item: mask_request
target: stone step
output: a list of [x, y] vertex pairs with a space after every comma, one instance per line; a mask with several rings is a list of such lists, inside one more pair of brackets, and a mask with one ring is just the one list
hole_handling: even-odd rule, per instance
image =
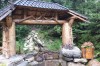
[[23, 61], [23, 62], [15, 66], [29, 66], [28, 62], [27, 61]]
[[67, 66], [84, 66], [86, 65], [79, 63], [69, 62], [68, 61]]
[[83, 58], [76, 58], [75, 57], [74, 62], [79, 62], [86, 63], [87, 61], [87, 59]]

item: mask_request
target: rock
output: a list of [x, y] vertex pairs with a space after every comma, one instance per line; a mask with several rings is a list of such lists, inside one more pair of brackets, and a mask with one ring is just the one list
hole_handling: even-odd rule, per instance
[[62, 60], [46, 60], [45, 62], [45, 66], [66, 66], [66, 62]]
[[[19, 63], [23, 61], [23, 55], [20, 56], [16, 55], [8, 59], [4, 58], [6, 57], [0, 56], [0, 62], [5, 64], [5, 66], [15, 66], [19, 64]], [[2, 64], [2, 66], [3, 66], [3, 65]]]
[[100, 66], [100, 62], [98, 60], [94, 59], [92, 61], [91, 59], [87, 65], [88, 66]]
[[27, 61], [24, 61], [18, 65], [16, 66], [29, 66], [29, 65]]
[[73, 49], [62, 48], [61, 50], [61, 54], [67, 57], [68, 58], [73, 58], [71, 57], [76, 58], [80, 58], [81, 56], [81, 51], [78, 47], [74, 46]]
[[32, 53], [34, 52], [30, 53], [26, 55], [25, 54], [24, 60], [30, 62], [34, 60], [34, 56], [38, 53]]
[[59, 54], [57, 53], [53, 53], [53, 59], [59, 59]]
[[34, 66], [45, 66], [45, 63], [44, 62], [41, 62], [37, 65]]
[[74, 62], [79, 62], [86, 63], [87, 61], [87, 59], [83, 58], [78, 59], [80, 58], [76, 58], [75, 57]]
[[46, 60], [48, 60], [59, 59], [59, 53], [58, 52], [54, 52], [48, 51], [49, 52], [44, 52], [43, 55]]
[[22, 61], [23, 61], [24, 56], [23, 58], [24, 55], [20, 56], [22, 55], [16, 55], [14, 56], [10, 57], [12, 58], [7, 59], [8, 61], [12, 63], [16, 63]]
[[30, 62], [34, 61], [34, 57], [33, 57], [26, 59], [26, 61]]
[[41, 55], [35, 57], [35, 61], [40, 62], [42, 62], [44, 59], [45, 58]]
[[41, 41], [42, 40], [38, 37], [38, 33], [34, 30], [33, 29], [25, 39], [24, 48], [23, 48], [25, 52], [29, 51], [27, 52], [35, 51], [39, 52], [41, 49], [39, 48], [44, 48], [43, 44], [44, 44], [43, 40]]
[[45, 63], [43, 62], [39, 62], [35, 61], [30, 63], [29, 62], [29, 66], [45, 66]]
[[37, 61], [32, 61], [34, 62], [30, 62], [29, 65], [30, 66], [35, 66], [39, 64]]
[[78, 63], [69, 62], [68, 61], [67, 66], [86, 66], [84, 64]]
[[53, 58], [53, 54], [51, 53], [45, 53], [44, 57], [45, 57], [46, 60], [52, 60]]
[[72, 58], [63, 57], [62, 59], [68, 62], [71, 61], [75, 60]]

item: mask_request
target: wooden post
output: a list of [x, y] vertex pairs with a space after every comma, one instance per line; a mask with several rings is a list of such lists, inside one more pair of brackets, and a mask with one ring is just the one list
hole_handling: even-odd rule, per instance
[[72, 32], [71, 34], [72, 30], [72, 27], [68, 24], [70, 23], [67, 22], [63, 24], [62, 31], [62, 39], [63, 45], [69, 44], [73, 44], [72, 35], [71, 36]]
[[10, 52], [10, 56], [12, 56], [16, 54], [16, 43], [15, 30], [15, 22], [12, 22], [12, 25], [9, 29], [9, 38], [10, 44], [9, 42]]
[[3, 46], [2, 48], [3, 48], [2, 52], [3, 54], [6, 58], [10, 58], [12, 56], [16, 54], [15, 41], [16, 41], [15, 38], [15, 22], [12, 22], [12, 20], [11, 16], [7, 16], [6, 19], [6, 21], [3, 25], [3, 44], [2, 42]]
[[7, 26], [3, 23], [3, 34], [2, 32], [3, 37], [2, 44], [3, 44], [2, 48], [2, 52], [5, 57], [7, 58], [11, 57], [10, 56], [9, 52], [10, 54], [9, 47], [9, 30]]
[[62, 27], [62, 40], [63, 46], [71, 44], [72, 45], [73, 44], [73, 40], [72, 29], [72, 25], [74, 21], [75, 17], [71, 17], [69, 21], [69, 22], [64, 23]]

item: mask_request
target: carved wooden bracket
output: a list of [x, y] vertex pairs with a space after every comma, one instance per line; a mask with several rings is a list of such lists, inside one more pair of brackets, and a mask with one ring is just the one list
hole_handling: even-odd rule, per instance
[[77, 19], [77, 17], [75, 16], [73, 16], [69, 18], [69, 25], [72, 27], [73, 24], [75, 19]]
[[11, 27], [12, 25], [12, 17], [11, 16], [7, 16], [6, 19], [6, 25], [7, 27]]

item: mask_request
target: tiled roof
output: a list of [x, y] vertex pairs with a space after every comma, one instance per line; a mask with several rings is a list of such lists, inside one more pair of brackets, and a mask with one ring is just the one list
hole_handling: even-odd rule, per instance
[[27, 0], [17, 0], [16, 2], [11, 5], [9, 5], [1, 9], [0, 10], [0, 21], [3, 19], [13, 11], [16, 7], [13, 6], [26, 6], [35, 8], [39, 8], [52, 9], [56, 10], [67, 11], [82, 18], [86, 20], [87, 20], [87, 17], [84, 16], [76, 12], [65, 7], [61, 5], [56, 3], [46, 2], [41, 1]]
[[[12, 5], [8, 5], [8, 6], [3, 7], [5, 8], [0, 9], [0, 22], [3, 18], [7, 17], [5, 16], [7, 15], [13, 11], [14, 7]], [[1, 19], [1, 17], [2, 17], [2, 18]]]
[[40, 8], [52, 9], [63, 10], [67, 10], [67, 8], [59, 4], [50, 2], [39, 1], [29, 0], [19, 0], [19, 2], [15, 3], [15, 5], [20, 6], [27, 6], [31, 7]]

